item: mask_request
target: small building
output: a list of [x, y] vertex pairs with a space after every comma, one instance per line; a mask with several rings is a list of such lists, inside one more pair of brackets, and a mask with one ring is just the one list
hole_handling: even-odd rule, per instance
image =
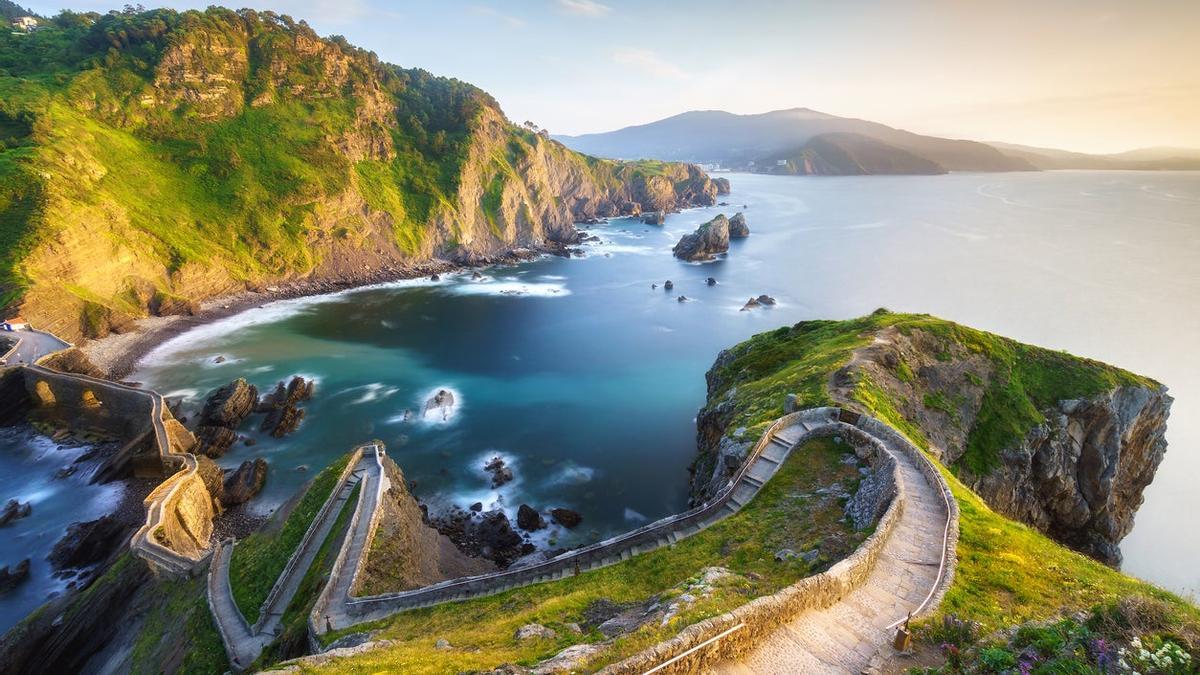
[[12, 332], [10, 331], [26, 330], [28, 327], [28, 323], [23, 318], [15, 317], [6, 320], [0, 323], [0, 330]]
[[12, 28], [17, 31], [27, 32], [26, 33], [35, 31], [40, 26], [37, 18], [30, 16], [23, 16], [12, 19], [11, 24]]

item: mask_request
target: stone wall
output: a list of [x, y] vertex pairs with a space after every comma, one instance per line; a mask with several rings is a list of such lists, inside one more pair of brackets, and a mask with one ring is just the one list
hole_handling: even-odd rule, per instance
[[[906, 487], [893, 460], [891, 464], [895, 487], [895, 496], [874, 532], [855, 552], [826, 571], [806, 578], [772, 595], [759, 598], [727, 613], [701, 621], [684, 629], [676, 637], [658, 644], [600, 671], [604, 675], [624, 673], [642, 673], [657, 667], [656, 673], [696, 673], [714, 665], [744, 655], [769, 638], [774, 631], [804, 611], [829, 608], [861, 585], [872, 571], [884, 546], [901, 517], [907, 497]], [[842, 409], [839, 414], [839, 428], [828, 432], [847, 438], [858, 452], [866, 451], [880, 458], [888, 454], [888, 447], [904, 454], [915, 463], [930, 485], [941, 491], [949, 510], [942, 556], [943, 567], [938, 582], [913, 616], [919, 616], [936, 607], [952, 581], [958, 532], [958, 509], [945, 479], [931, 461], [905, 437], [877, 419]]]

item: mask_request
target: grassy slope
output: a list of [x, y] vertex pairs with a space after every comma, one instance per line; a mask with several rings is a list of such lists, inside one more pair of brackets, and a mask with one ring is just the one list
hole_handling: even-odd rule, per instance
[[[780, 471], [748, 506], [737, 514], [673, 546], [568, 579], [526, 587], [489, 597], [405, 612], [371, 625], [354, 627], [343, 633], [377, 629], [374, 639], [396, 640], [395, 645], [331, 663], [316, 670], [341, 673], [376, 672], [437, 673], [485, 670], [504, 662], [530, 664], [548, 657], [572, 644], [601, 641], [602, 637], [595, 629], [578, 636], [563, 628], [569, 622], [584, 622], [584, 610], [601, 598], [618, 603], [641, 603], [658, 594], [665, 605], [681, 592], [679, 585], [695, 579], [705, 566], [722, 566], [746, 576], [694, 604], [663, 627], [654, 622], [620, 639], [601, 657], [604, 662], [614, 661], [671, 636], [688, 625], [774, 591], [831, 564], [857, 546], [870, 532], [852, 532], [844, 521], [841, 502], [820, 502], [816, 496], [798, 499], [794, 495], [838, 481], [852, 489], [859, 477], [856, 467], [841, 463], [845, 449], [823, 438], [793, 453]], [[535, 621], [558, 631], [557, 639], [519, 642], [513, 636], [517, 628]], [[812, 567], [798, 559], [779, 564], [772, 558], [775, 551], [785, 547], [800, 551], [821, 547], [822, 556]], [[433, 650], [436, 640], [445, 639], [454, 647], [449, 650]], [[341, 633], [325, 636], [329, 642]]]
[[[1022, 437], [1027, 429], [1042, 420], [1039, 409], [1060, 399], [1090, 396], [1120, 384], [1153, 384], [1150, 380], [1098, 362], [1024, 344], [924, 315], [880, 313], [847, 321], [810, 321], [758, 335], [731, 350], [734, 357], [717, 370], [726, 387], [711, 399], [717, 401], [734, 386], [735, 413], [729, 427], [746, 426], [755, 434], [780, 415], [786, 394], [796, 392], [801, 407], [832, 403], [826, 387], [831, 374], [847, 362], [856, 348], [869, 344], [872, 332], [892, 325], [903, 331], [923, 330], [991, 358], [998, 371], [984, 400], [982, 414], [969, 436], [971, 457], [963, 457], [969, 468], [989, 465], [1003, 446]], [[955, 613], [992, 629], [1031, 619], [1043, 619], [1129, 595], [1144, 595], [1166, 600], [1184, 613], [1200, 619], [1197, 608], [1151, 584], [1129, 577], [1061, 546], [1033, 529], [994, 513], [949, 470], [945, 470], [961, 509], [958, 574], [938, 614]], [[857, 383], [853, 398], [863, 409], [904, 431], [915, 443], [928, 446], [917, 427], [902, 417], [883, 391], [868, 382]]]
[[351, 455], [346, 454], [318, 474], [277, 531], [266, 530], [254, 533], [236, 544], [231, 557], [229, 575], [234, 598], [240, 610], [249, 623], [253, 624], [258, 621], [261, 605], [318, 512], [332, 492]]

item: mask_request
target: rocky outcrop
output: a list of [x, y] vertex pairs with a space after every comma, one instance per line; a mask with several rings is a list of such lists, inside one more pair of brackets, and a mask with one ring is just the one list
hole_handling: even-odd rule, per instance
[[106, 515], [96, 520], [76, 523], [69, 526], [67, 532], [61, 540], [56, 543], [48, 558], [55, 570], [81, 569], [91, 567], [105, 560], [128, 539], [129, 528], [112, 515]]
[[399, 467], [389, 458], [384, 458], [384, 470], [390, 481], [390, 487], [383, 497], [380, 507], [381, 514], [377, 532], [364, 566], [365, 581], [355, 592], [359, 594], [390, 592], [417, 588], [445, 580], [480, 574], [495, 570], [495, 565], [489, 560], [482, 557], [473, 557], [462, 551], [447, 537], [439, 532], [426, 521], [422, 509], [405, 487], [407, 482]]
[[265, 459], [255, 458], [257, 459], [244, 461], [237, 469], [227, 474], [224, 479], [220, 500], [226, 506], [231, 506], [247, 502], [259, 493], [264, 485], [267, 477], [268, 465]]
[[712, 179], [717, 189], [716, 195], [729, 195], [731, 190], [731, 185], [728, 179], [721, 177], [717, 177]]
[[583, 519], [580, 513], [573, 510], [565, 508], [553, 508], [550, 512], [552, 519], [557, 523], [567, 528], [573, 528], [579, 525]]
[[206, 401], [194, 433], [199, 443], [198, 452], [208, 457], [219, 458], [230, 448], [237, 439], [236, 430], [250, 413], [255, 411], [258, 404], [258, 390], [243, 378], [239, 378], [211, 392]]
[[26, 502], [22, 503], [15, 499], [10, 499], [0, 511], [0, 527], [7, 525], [16, 520], [27, 517], [31, 514], [32, 510], [30, 503]]
[[689, 261], [704, 261], [711, 260], [717, 255], [728, 251], [730, 234], [729, 221], [724, 215], [719, 215], [702, 225], [692, 234], [684, 235], [673, 249], [674, 256]]
[[729, 236], [732, 238], [745, 238], [750, 236], [750, 231], [743, 212], [737, 212], [729, 221]]
[[518, 509], [517, 516], [518, 527], [526, 531], [535, 531], [546, 527], [546, 523], [544, 517], [535, 509], [526, 504], [521, 504]]
[[297, 405], [312, 398], [315, 386], [315, 381], [306, 381], [302, 376], [293, 376], [286, 386], [280, 381], [270, 395], [265, 395], [256, 410], [267, 413], [260, 426], [261, 430], [276, 438], [280, 438], [294, 431], [305, 417], [305, 410]]
[[435, 419], [439, 419], [443, 421], [447, 420], [456, 403], [453, 393], [445, 389], [441, 389], [425, 403], [421, 417], [427, 418], [432, 415]]
[[430, 516], [429, 521], [439, 532], [449, 538], [458, 548], [469, 556], [488, 559], [501, 569], [507, 568], [519, 558], [534, 552], [535, 547], [514, 530], [510, 521], [503, 511], [495, 510], [478, 513], [465, 510], [455, 506], [440, 514]]
[[0, 567], [0, 596], [14, 589], [27, 579], [29, 574], [31, 560], [26, 558], [11, 567], [7, 565]]
[[490, 474], [492, 478], [491, 484], [492, 488], [500, 487], [510, 482], [515, 478], [512, 469], [507, 466], [503, 458], [499, 456], [495, 456], [484, 465], [484, 470]]

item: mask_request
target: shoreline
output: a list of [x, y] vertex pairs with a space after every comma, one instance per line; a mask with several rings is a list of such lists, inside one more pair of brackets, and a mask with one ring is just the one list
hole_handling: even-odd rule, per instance
[[192, 315], [150, 316], [137, 320], [133, 330], [88, 341], [78, 348], [110, 380], [119, 381], [129, 376], [141, 360], [160, 345], [193, 329], [276, 301], [318, 296], [440, 274], [450, 274], [529, 262], [551, 255], [570, 257], [576, 244], [564, 244], [556, 247], [520, 248], [467, 264], [437, 259], [400, 267], [389, 267], [350, 277], [323, 279], [297, 279], [245, 290], [204, 300], [198, 313]]

